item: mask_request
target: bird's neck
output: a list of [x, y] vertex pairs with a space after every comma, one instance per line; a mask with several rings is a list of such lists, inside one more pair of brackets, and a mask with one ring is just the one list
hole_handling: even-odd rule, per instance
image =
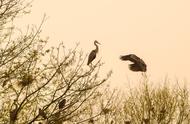
[[96, 47], [95, 52], [96, 50], [96, 54], [99, 50], [98, 46], [95, 42], [94, 44]]

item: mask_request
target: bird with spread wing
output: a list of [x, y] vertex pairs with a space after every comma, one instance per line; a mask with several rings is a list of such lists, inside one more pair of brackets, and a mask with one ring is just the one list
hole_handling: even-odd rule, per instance
[[119, 58], [124, 61], [129, 61], [133, 62], [133, 63], [129, 65], [129, 69], [132, 71], [137, 72], [141, 71], [142, 72], [146, 72], [147, 70], [147, 66], [143, 60], [134, 54], [130, 54], [128, 55], [124, 55]]

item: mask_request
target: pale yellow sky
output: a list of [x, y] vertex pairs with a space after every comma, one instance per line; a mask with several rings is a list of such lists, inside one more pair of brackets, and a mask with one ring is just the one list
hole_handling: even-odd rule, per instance
[[171, 78], [177, 78], [190, 80], [190, 76], [189, 72], [190, 68], [190, 13], [190, 0], [48, 0], [35, 0], [32, 9], [32, 13], [22, 19], [19, 19], [18, 25], [23, 26], [29, 24], [40, 24], [43, 14], [46, 13], [49, 17], [44, 26], [42, 35], [50, 37], [51, 44], [55, 45], [62, 41], [64, 42], [67, 48], [71, 48], [76, 42], [80, 42], [80, 46], [87, 53], [94, 49], [93, 41], [97, 40], [102, 43], [100, 50], [99, 56], [105, 63], [104, 71], [111, 69], [113, 70], [112, 83], [126, 83], [129, 77], [131, 81], [139, 74], [129, 71], [127, 62], [121, 62], [118, 57], [122, 54], [128, 54], [133, 53], [143, 58], [148, 66], [148, 71], [147, 73], [154, 81], [163, 79], [167, 75]]

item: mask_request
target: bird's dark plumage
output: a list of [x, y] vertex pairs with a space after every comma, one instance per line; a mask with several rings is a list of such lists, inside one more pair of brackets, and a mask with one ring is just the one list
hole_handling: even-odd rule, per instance
[[10, 119], [11, 121], [15, 121], [17, 118], [17, 108], [13, 109], [15, 110], [10, 111]]
[[64, 99], [60, 102], [59, 103], [59, 109], [65, 108], [64, 107], [66, 103], [66, 99]]
[[96, 58], [96, 51], [94, 50], [93, 49], [89, 55], [87, 66], [88, 65]]
[[39, 109], [39, 115], [43, 117], [45, 119], [47, 119], [46, 113], [40, 108]]
[[128, 54], [130, 55], [125, 55], [120, 57], [121, 60], [125, 61], [129, 60], [127, 61], [130, 61], [134, 63], [129, 65], [129, 69], [136, 72], [139, 71], [146, 72], [147, 68], [147, 66], [143, 60], [138, 57], [134, 54]]
[[96, 40], [95, 39], [94, 44], [96, 47], [96, 49], [92, 50], [90, 54], [89, 55], [87, 65], [88, 65], [96, 58], [96, 54], [97, 54], [99, 49], [97, 44], [101, 44]]

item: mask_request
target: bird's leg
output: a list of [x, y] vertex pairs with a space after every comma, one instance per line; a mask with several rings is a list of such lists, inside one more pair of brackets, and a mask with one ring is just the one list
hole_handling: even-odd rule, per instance
[[92, 63], [91, 63], [88, 65], [90, 68], [91, 71], [94, 67]]
[[144, 78], [147, 78], [147, 76], [145, 72], [143, 72], [141, 73]]
[[93, 66], [91, 62], [89, 65], [90, 68], [93, 68]]

